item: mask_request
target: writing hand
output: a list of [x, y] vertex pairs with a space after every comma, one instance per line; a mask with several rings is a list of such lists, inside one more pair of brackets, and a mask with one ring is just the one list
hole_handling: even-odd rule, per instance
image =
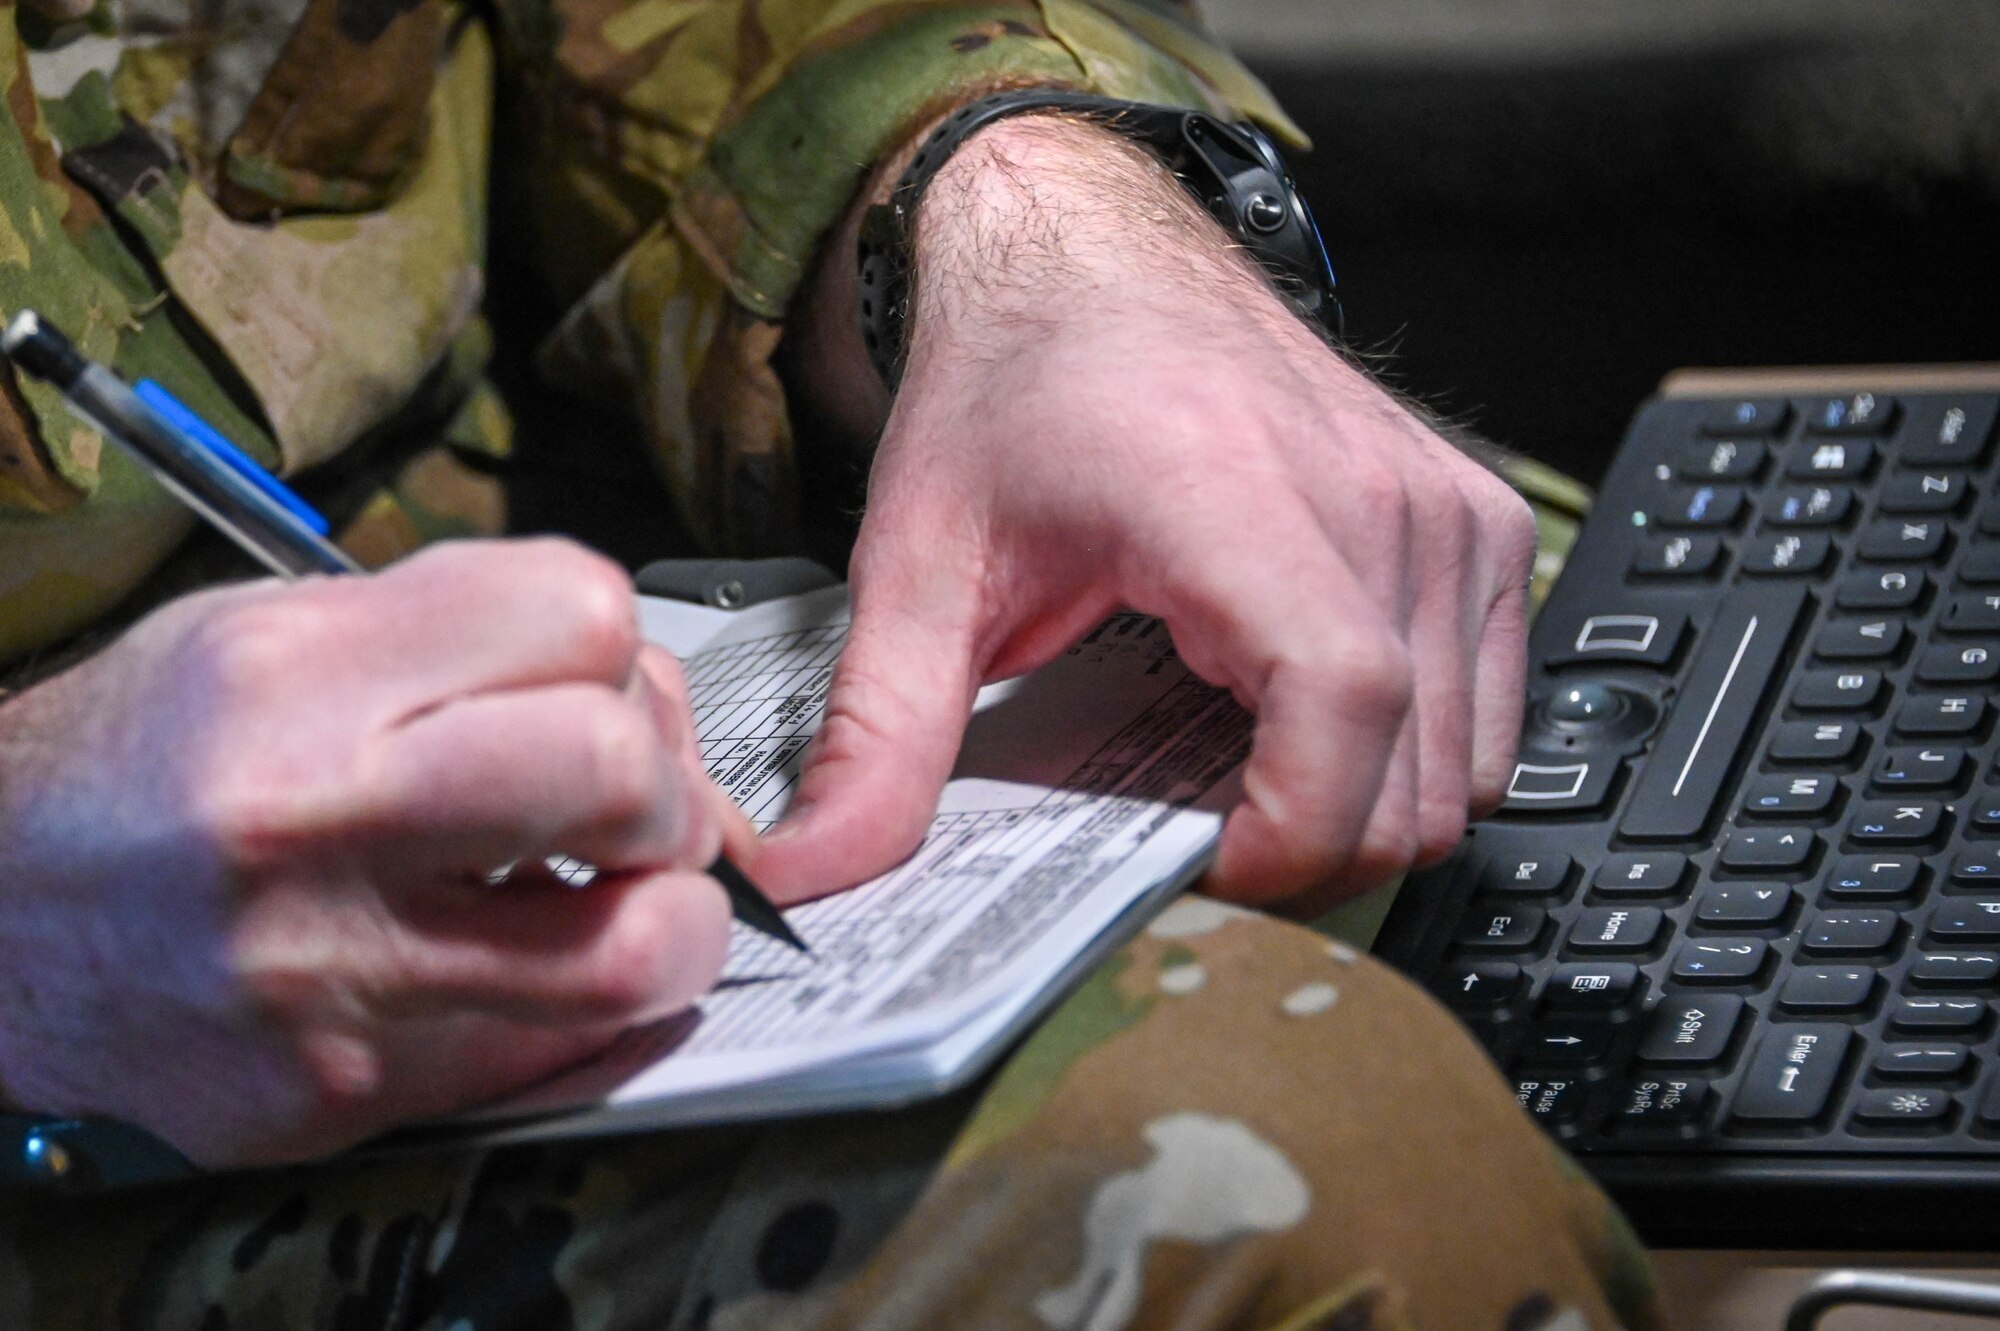
[[[105, 1115], [145, 1126], [203, 1165], [276, 1161], [320, 1154], [409, 1119], [438, 1115], [498, 1096], [590, 1054], [632, 1023], [678, 1011], [713, 982], [725, 950], [729, 913], [722, 891], [697, 870], [715, 857], [729, 815], [701, 772], [676, 663], [638, 640], [630, 586], [617, 568], [564, 542], [540, 541], [441, 546], [372, 577], [250, 584], [188, 597], [155, 613], [103, 654], [0, 708], [0, 1083], [10, 1103], [36, 1112]], [[538, 861], [561, 852], [605, 867], [588, 889], [566, 889]], [[488, 872], [517, 860], [521, 867], [495, 885]]]

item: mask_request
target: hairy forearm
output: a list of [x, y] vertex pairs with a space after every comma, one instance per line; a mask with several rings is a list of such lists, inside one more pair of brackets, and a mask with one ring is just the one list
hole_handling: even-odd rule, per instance
[[[1185, 303], [1191, 282], [1238, 301], [1262, 291], [1276, 317], [1287, 317], [1262, 272], [1183, 190], [1168, 170], [1147, 151], [1102, 126], [1059, 114], [1029, 114], [1000, 121], [967, 140], [930, 181], [917, 214], [907, 330], [912, 358], [938, 351], [975, 361], [1007, 341], [1094, 302]], [[891, 403], [860, 342], [857, 316], [859, 289], [854, 258], [862, 217], [868, 207], [886, 200], [928, 128], [880, 165], [828, 245], [802, 314], [794, 385], [814, 414], [854, 439], [870, 438], [881, 429]], [[1156, 280], [1164, 268], [1177, 278], [1170, 293]]]

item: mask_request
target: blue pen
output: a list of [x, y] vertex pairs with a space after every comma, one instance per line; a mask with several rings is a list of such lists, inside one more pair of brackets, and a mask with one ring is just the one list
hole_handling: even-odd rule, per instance
[[158, 384], [147, 380], [134, 387], [82, 355], [67, 337], [30, 309], [17, 314], [0, 334], [0, 348], [21, 368], [52, 385], [108, 438], [126, 449], [170, 491], [262, 563], [282, 576], [361, 572], [360, 566], [327, 539], [327, 522], [279, 480], [239, 450]]
[[[0, 350], [27, 372], [48, 382], [110, 439], [124, 447], [167, 488], [281, 577], [362, 572], [361, 566], [328, 540], [327, 522], [291, 490], [154, 381], [128, 386], [107, 368], [84, 358], [67, 337], [32, 310], [23, 310], [0, 333]], [[801, 952], [811, 952], [776, 907], [727, 857], [719, 857], [707, 872], [724, 886], [737, 920]]]

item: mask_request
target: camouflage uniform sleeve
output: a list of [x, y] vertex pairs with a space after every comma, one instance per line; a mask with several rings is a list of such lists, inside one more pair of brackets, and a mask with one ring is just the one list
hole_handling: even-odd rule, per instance
[[1045, 83], [1253, 117], [1295, 142], [1304, 141], [1258, 82], [1203, 32], [1189, 5], [1154, 0], [554, 0], [553, 21], [519, 8], [508, 19], [533, 104], [531, 213], [539, 253], [568, 313], [541, 352], [542, 369], [563, 388], [633, 402], [688, 526], [714, 548], [753, 553], [796, 547], [801, 497], [792, 426], [773, 358], [786, 316], [823, 238], [847, 209], [872, 165], [928, 120], [964, 98], [1003, 87]]

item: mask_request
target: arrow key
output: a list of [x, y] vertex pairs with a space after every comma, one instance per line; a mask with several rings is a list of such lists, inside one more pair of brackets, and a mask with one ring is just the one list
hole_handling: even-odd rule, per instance
[[1483, 1011], [1503, 1007], [1519, 991], [1521, 972], [1517, 964], [1503, 962], [1479, 962], [1449, 967], [1433, 984], [1450, 1007], [1463, 1011]]
[[1603, 1059], [1609, 1051], [1615, 1028], [1607, 1022], [1578, 1017], [1551, 1019], [1536, 1026], [1523, 1041], [1519, 1056], [1525, 1063], [1570, 1065], [1594, 1063]]
[[1790, 909], [1792, 890], [1781, 883], [1736, 883], [1707, 887], [1697, 899], [1696, 919], [1702, 924], [1713, 927], [1759, 928], [1777, 925]]

